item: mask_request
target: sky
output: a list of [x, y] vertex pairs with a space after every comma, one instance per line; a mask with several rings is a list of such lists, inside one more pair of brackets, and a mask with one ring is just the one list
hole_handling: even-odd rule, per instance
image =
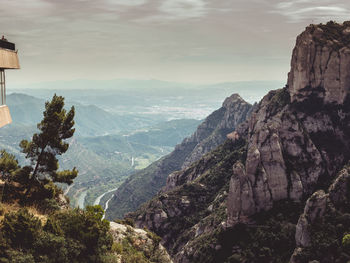
[[302, 32], [307, 25], [332, 20], [339, 22], [350, 20], [350, 0], [298, 0], [292, 1], [270, 0], [0, 0], [0, 32], [17, 45], [22, 70], [7, 72], [7, 82], [23, 84], [48, 81], [86, 79], [102, 80], [119, 79], [155, 79], [191, 83], [212, 83], [238, 81], [267, 80], [286, 81], [290, 65], [290, 59], [296, 36]]

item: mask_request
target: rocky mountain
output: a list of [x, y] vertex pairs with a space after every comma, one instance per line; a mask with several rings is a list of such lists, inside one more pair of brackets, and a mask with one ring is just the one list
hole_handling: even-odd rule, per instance
[[221, 108], [217, 110], [207, 117], [198, 127], [195, 133], [190, 137], [184, 139], [182, 143], [176, 146], [173, 152], [152, 164], [146, 168], [130, 176], [118, 189], [109, 203], [109, 207], [105, 214], [107, 218], [112, 219], [122, 217], [126, 213], [136, 210], [140, 205], [151, 198], [165, 185], [168, 175], [175, 171], [188, 166], [199, 159], [204, 154], [212, 150], [225, 141], [227, 135], [231, 132], [250, 115], [253, 106], [246, 102], [238, 94], [234, 94], [225, 100]]
[[339, 24], [330, 22], [325, 25], [311, 25], [298, 37], [293, 52], [290, 71], [286, 88], [269, 92], [254, 110], [249, 120], [239, 125], [224, 143], [216, 149], [180, 171], [169, 176], [165, 189], [137, 211], [128, 215], [134, 219], [138, 227], [146, 227], [162, 237], [164, 246], [168, 249], [175, 262], [290, 262], [309, 262], [313, 260], [320, 262], [346, 262], [350, 257], [350, 238], [346, 248], [346, 235], [350, 230], [349, 219], [348, 170], [345, 166], [350, 159], [350, 22]]

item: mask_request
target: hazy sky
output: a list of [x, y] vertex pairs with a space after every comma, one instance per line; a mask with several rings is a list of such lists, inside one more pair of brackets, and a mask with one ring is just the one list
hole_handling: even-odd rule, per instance
[[15, 42], [19, 51], [21, 70], [8, 72], [8, 82], [17, 83], [78, 79], [113, 79], [117, 78], [140, 79], [157, 79], [182, 82], [205, 83], [246, 80], [286, 80], [289, 67], [291, 53], [297, 35], [310, 23], [326, 22], [331, 19], [339, 22], [350, 19], [350, 0], [303, 0], [289, 1], [267, 0], [0, 0], [0, 26], [2, 33], [11, 41]]

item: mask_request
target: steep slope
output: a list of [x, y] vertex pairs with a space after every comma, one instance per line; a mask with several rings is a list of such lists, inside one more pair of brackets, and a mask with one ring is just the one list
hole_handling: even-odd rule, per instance
[[[239, 126], [227, 142], [214, 151], [206, 155], [190, 167], [168, 177], [167, 191], [160, 194], [144, 205], [137, 212], [127, 215], [134, 219], [139, 227], [147, 227], [162, 237], [164, 244], [176, 262], [288, 262], [295, 247], [294, 237], [299, 216], [302, 212], [306, 199], [318, 190], [326, 191], [350, 157], [350, 23], [338, 24], [331, 22], [326, 25], [310, 25], [298, 38], [293, 54], [288, 84], [285, 88], [270, 92], [262, 100], [248, 121]], [[322, 262], [334, 262], [321, 257], [316, 258]], [[297, 240], [301, 238], [297, 227]], [[316, 207], [316, 211], [325, 211]], [[320, 204], [324, 203], [322, 195]], [[309, 262], [302, 260], [297, 262]]]
[[122, 217], [125, 213], [136, 210], [140, 205], [151, 198], [165, 185], [166, 179], [170, 173], [179, 170], [183, 167], [187, 166], [197, 160], [205, 153], [215, 148], [219, 145], [226, 139], [226, 135], [234, 130], [237, 125], [245, 120], [250, 114], [252, 106], [244, 101], [239, 95], [235, 94], [225, 100], [221, 108], [209, 115], [202, 124], [199, 125], [196, 131], [191, 137], [184, 139], [182, 143], [176, 146], [174, 151], [165, 157], [147, 167], [131, 176], [120, 186], [109, 203], [109, 208], [106, 212], [106, 218], [113, 219], [117, 217]]

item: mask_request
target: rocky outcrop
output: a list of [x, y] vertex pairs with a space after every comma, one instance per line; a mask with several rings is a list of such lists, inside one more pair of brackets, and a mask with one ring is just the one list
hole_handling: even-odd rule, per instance
[[[228, 138], [230, 137], [238, 139], [237, 134], [232, 135], [233, 127], [238, 127], [238, 125], [244, 122], [255, 108], [248, 104], [237, 94], [233, 94], [231, 97], [226, 98], [221, 108], [225, 110], [223, 115], [210, 135], [205, 138], [200, 139], [201, 135], [202, 125], [207, 128], [207, 124], [211, 122], [209, 116], [192, 136], [187, 140], [190, 141], [196, 142], [196, 146], [188, 157], [187, 156], [181, 168], [186, 171], [186, 168], [199, 159], [204, 156], [203, 160], [208, 159], [204, 155], [214, 149], [221, 144]], [[202, 174], [201, 168], [206, 167], [205, 166], [198, 166], [199, 169], [195, 169], [190, 172], [176, 171], [168, 176], [166, 185], [163, 190], [165, 192], [170, 190], [175, 187], [194, 180]], [[208, 128], [203, 129], [208, 131]]]
[[[326, 28], [322, 26], [310, 26], [298, 37], [296, 47], [294, 51], [287, 87], [281, 90], [271, 92], [263, 98], [259, 105], [259, 109], [253, 113], [249, 121], [247, 158], [244, 167], [234, 172], [231, 182], [228, 200], [228, 224], [233, 226], [236, 222], [245, 221], [250, 216], [262, 211], [271, 209], [274, 203], [279, 200], [288, 199], [298, 201], [305, 197], [310, 196], [318, 185], [330, 180], [349, 157], [350, 137], [349, 128], [350, 112], [348, 104], [350, 100], [349, 92], [350, 82], [350, 71], [340, 76], [341, 80], [337, 87], [330, 85], [328, 81], [331, 71], [339, 69], [341, 72], [350, 65], [350, 57], [339, 55], [342, 59], [341, 70], [336, 67], [330, 67], [328, 59], [322, 58], [324, 52], [331, 54], [339, 52], [347, 52], [347, 46], [342, 49], [334, 49], [333, 42], [327, 41], [323, 44], [318, 40], [328, 37]], [[314, 47], [322, 53], [312, 54]], [[244, 207], [240, 199], [245, 201]], [[239, 135], [244, 137], [245, 133]], [[307, 90], [304, 85], [308, 85]]]
[[[110, 232], [113, 238], [114, 242], [125, 245], [126, 244], [131, 247], [136, 251], [140, 252], [143, 256], [149, 260], [148, 262], [169, 263], [173, 262], [165, 249], [159, 242], [158, 238], [154, 239], [155, 235], [142, 229], [134, 228], [129, 225], [120, 224], [115, 222], [110, 222]], [[116, 257], [119, 263], [127, 261], [128, 263], [131, 258], [123, 258], [123, 254], [116, 253]]]
[[296, 227], [296, 245], [299, 247], [306, 247], [310, 246], [310, 238], [311, 240], [310, 234], [308, 230], [309, 225], [313, 224], [316, 219], [323, 216], [326, 210], [327, 202], [328, 197], [322, 189], [316, 192], [307, 200], [304, 212], [299, 219], [298, 223]]
[[315, 95], [321, 99], [324, 103], [332, 103], [343, 104], [350, 91], [350, 23], [338, 24], [330, 22], [326, 25], [310, 25], [297, 39], [296, 45], [293, 52], [291, 64], [291, 69], [288, 79], [288, 89], [290, 93], [292, 101], [302, 101], [311, 95]]
[[226, 98], [221, 108], [209, 115], [198, 127], [196, 131], [191, 137], [184, 139], [182, 143], [176, 146], [173, 152], [152, 164], [148, 167], [132, 175], [118, 188], [109, 204], [109, 208], [106, 212], [106, 218], [111, 220], [115, 218], [123, 217], [125, 213], [136, 210], [140, 205], [154, 196], [160, 189], [166, 185], [164, 190], [167, 191], [186, 181], [192, 180], [198, 177], [202, 173], [198, 170], [193, 174], [180, 176], [179, 173], [170, 174], [187, 167], [199, 159], [206, 153], [214, 149], [225, 141], [227, 134], [231, 133], [239, 124], [243, 122], [250, 116], [253, 106], [246, 102], [236, 93], [231, 96]]
[[182, 166], [182, 169], [187, 167], [193, 163], [198, 160], [206, 153], [214, 149], [221, 144], [226, 140], [226, 136], [231, 132], [241, 123], [245, 121], [250, 114], [251, 110], [253, 109], [251, 105], [247, 103], [237, 94], [234, 94], [224, 100], [221, 110], [223, 111], [222, 117], [217, 119], [217, 122], [215, 126], [212, 126], [213, 118], [209, 117], [199, 126], [197, 130], [188, 140], [196, 143], [196, 145], [192, 151], [190, 155], [187, 156]]
[[337, 210], [341, 213], [345, 210], [349, 210], [350, 196], [350, 167], [346, 167], [339, 172], [338, 176], [334, 182], [329, 188], [327, 194], [322, 190], [315, 192], [307, 201], [304, 210], [304, 212], [300, 217], [297, 224], [295, 238], [297, 246], [290, 260], [291, 263], [300, 263], [305, 261], [302, 255], [304, 250], [312, 246], [312, 241], [315, 237], [311, 236], [311, 229], [316, 221], [322, 221], [323, 218], [327, 210], [333, 213]]
[[241, 162], [236, 162], [233, 167], [233, 175], [230, 181], [230, 191], [231, 193], [228, 197], [228, 202], [230, 206], [229, 212], [230, 218], [239, 218], [243, 221], [247, 220], [247, 216], [255, 213], [255, 206], [252, 186], [248, 178], [247, 178], [244, 166]]

